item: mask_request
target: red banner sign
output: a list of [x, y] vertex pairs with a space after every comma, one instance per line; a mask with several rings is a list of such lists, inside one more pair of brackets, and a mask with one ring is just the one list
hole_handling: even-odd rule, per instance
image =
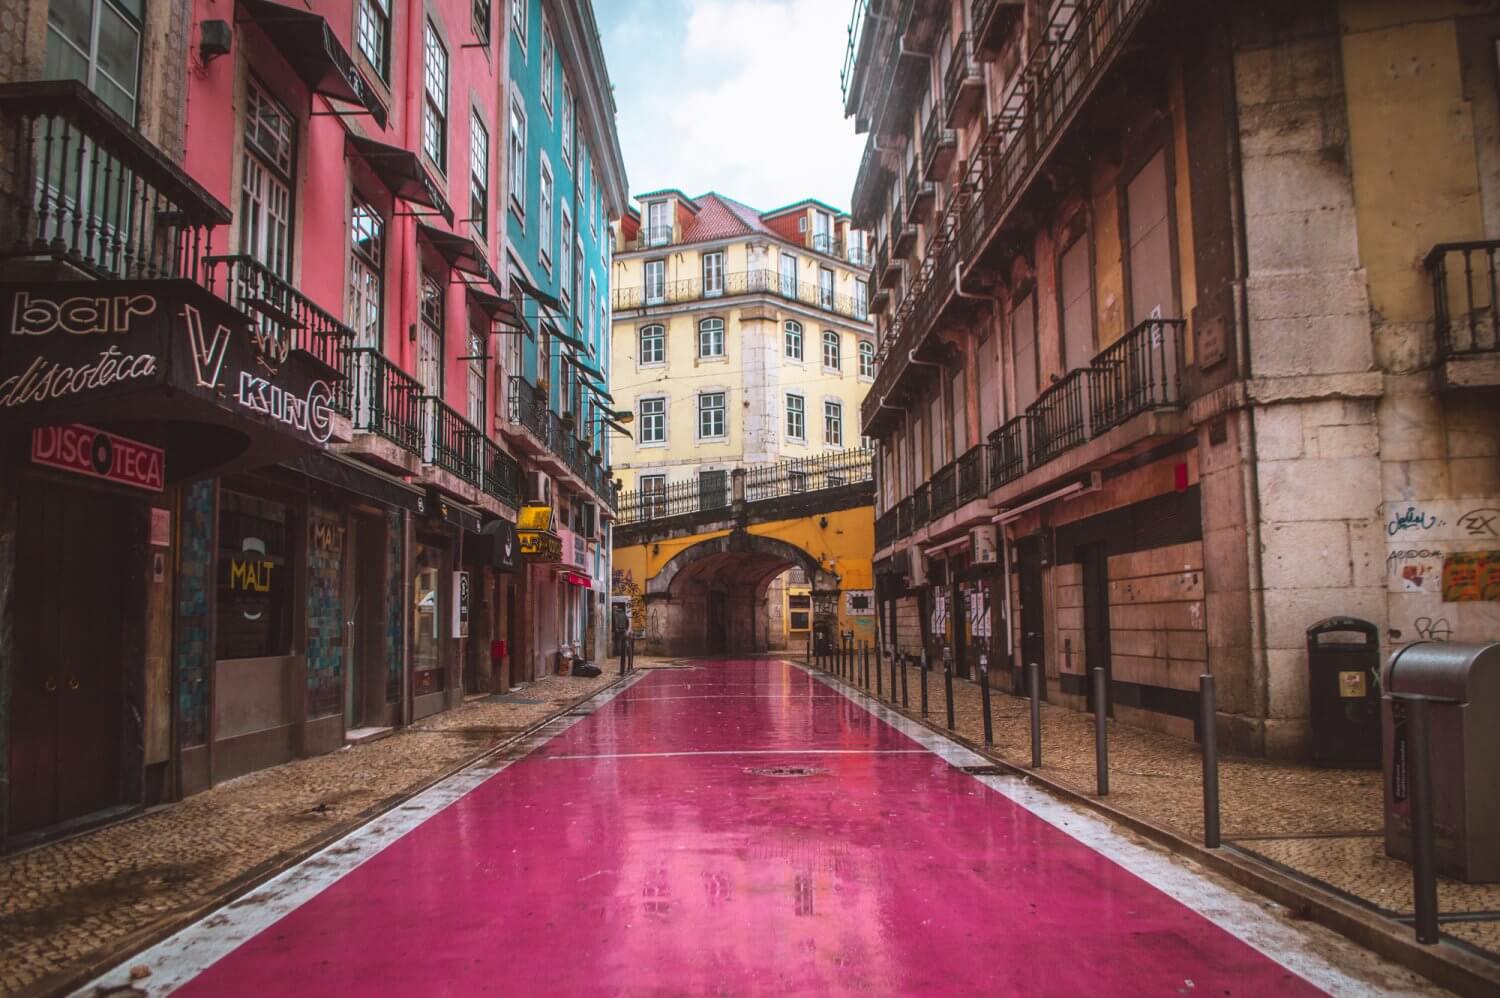
[[592, 582], [591, 577], [572, 572], [565, 572], [561, 574], [565, 582], [578, 587], [590, 588]]
[[34, 463], [153, 492], [163, 491], [165, 455], [163, 450], [128, 438], [80, 424], [34, 428], [32, 436], [31, 458]]

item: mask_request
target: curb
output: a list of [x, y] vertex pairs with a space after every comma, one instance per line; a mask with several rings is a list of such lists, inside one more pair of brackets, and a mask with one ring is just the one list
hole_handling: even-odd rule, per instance
[[585, 697], [573, 701], [515, 733], [440, 772], [437, 776], [374, 804], [302, 846], [257, 865], [212, 892], [204, 900], [193, 907], [122, 938], [103, 955], [89, 957], [83, 964], [55, 973], [14, 993], [18, 998], [73, 992], [99, 975], [182, 930], [290, 868], [301, 863], [338, 840], [460, 772], [510, 748], [548, 724], [568, 714], [631, 678], [631, 674], [617, 676]]
[[831, 673], [794, 659], [799, 664], [828, 678], [845, 689], [873, 701], [993, 762], [998, 768], [1011, 775], [1025, 777], [1053, 795], [1096, 812], [1151, 841], [1287, 908], [1294, 918], [1310, 921], [1335, 931], [1359, 945], [1459, 994], [1500, 998], [1500, 964], [1444, 942], [1429, 946], [1420, 945], [1402, 926], [1353, 902], [1236, 851], [1212, 850], [1146, 818], [1113, 807], [1109, 803], [1039, 771], [1008, 761], [960, 734], [893, 703], [889, 703]]

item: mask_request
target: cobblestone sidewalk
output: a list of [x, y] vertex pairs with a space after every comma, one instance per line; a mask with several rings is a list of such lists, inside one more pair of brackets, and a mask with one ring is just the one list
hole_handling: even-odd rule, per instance
[[299, 760], [229, 781], [175, 805], [0, 860], [0, 994], [46, 993], [65, 985], [81, 972], [134, 948], [156, 930], [164, 930], [389, 807], [429, 783], [533, 725], [597, 693], [617, 679], [614, 661], [599, 678], [547, 677], [504, 700], [475, 700], [378, 740], [314, 758]]
[[[1379, 771], [1332, 770], [1250, 759], [1220, 758], [1221, 838], [1233, 849], [1360, 900], [1393, 918], [1412, 915], [1411, 867], [1384, 855], [1382, 782]], [[1201, 758], [1195, 743], [1109, 722], [1110, 805], [1200, 843], [1203, 835]], [[1042, 704], [1043, 776], [1087, 796], [1095, 793], [1094, 715]], [[1463, 913], [1442, 925], [1444, 934], [1492, 960], [1500, 961], [1500, 885], [1472, 885], [1441, 879], [1438, 909], [1446, 916]], [[1017, 766], [1030, 767], [1029, 701], [994, 690], [991, 702], [996, 756]], [[954, 732], [973, 743], [983, 743], [982, 695], [978, 684], [954, 678]], [[947, 726], [942, 672], [929, 673], [929, 723]], [[919, 716], [920, 668], [907, 670], [908, 714]], [[885, 703], [891, 700], [889, 663], [882, 678]], [[872, 674], [868, 692], [876, 692]]]

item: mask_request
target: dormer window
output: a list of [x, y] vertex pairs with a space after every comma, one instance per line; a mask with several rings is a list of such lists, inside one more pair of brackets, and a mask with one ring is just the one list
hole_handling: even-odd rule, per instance
[[648, 202], [647, 214], [646, 244], [653, 247], [669, 245], [672, 239], [671, 202], [667, 200]]

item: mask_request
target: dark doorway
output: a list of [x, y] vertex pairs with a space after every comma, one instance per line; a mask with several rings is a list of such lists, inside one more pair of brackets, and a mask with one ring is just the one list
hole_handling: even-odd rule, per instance
[[722, 591], [710, 591], [707, 595], [706, 630], [706, 651], [711, 654], [727, 654], [729, 637], [728, 594]]
[[10, 833], [14, 835], [43, 829], [113, 807], [124, 802], [124, 758], [125, 674], [135, 643], [126, 622], [137, 597], [130, 582], [141, 577], [130, 565], [138, 509], [134, 504], [97, 493], [30, 482], [22, 489], [18, 511], [17, 574], [15, 625], [16, 659], [12, 690]]
[[1088, 710], [1095, 711], [1094, 698], [1093, 669], [1100, 668], [1104, 669], [1106, 682], [1106, 714], [1113, 716], [1112, 696], [1108, 692], [1112, 679], [1111, 666], [1108, 575], [1108, 556], [1105, 543], [1094, 543], [1078, 547], [1077, 553], [1082, 566], [1085, 656]]
[[1018, 694], [1027, 695], [1027, 666], [1033, 662], [1043, 666], [1042, 697], [1046, 699], [1043, 594], [1043, 585], [1040, 540], [1036, 535], [1022, 539], [1016, 546], [1020, 583], [1021, 660], [1015, 675], [1014, 691]]
[[386, 701], [388, 672], [386, 649], [387, 550], [385, 518], [357, 515], [352, 518], [351, 541], [347, 546], [346, 563], [346, 683], [346, 729], [388, 725]]
[[728, 472], [724, 470], [700, 471], [699, 479], [700, 508], [706, 510], [723, 508], [729, 506], [728, 483]]

